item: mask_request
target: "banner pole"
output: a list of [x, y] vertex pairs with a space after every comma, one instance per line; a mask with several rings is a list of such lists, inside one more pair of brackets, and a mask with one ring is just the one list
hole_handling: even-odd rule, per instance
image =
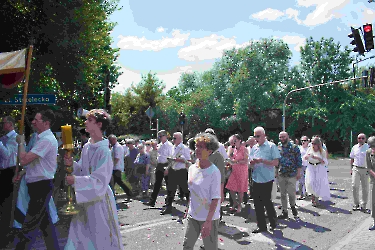
[[[26, 67], [25, 76], [25, 81], [23, 93], [23, 98], [22, 109], [21, 120], [19, 130], [19, 134], [23, 136], [24, 130], [24, 126], [26, 109], [28, 86], [30, 72], [32, 55], [33, 49], [33, 45], [30, 45], [28, 51]], [[12, 228], [13, 227], [14, 219], [14, 214], [16, 206], [18, 195], [19, 184], [20, 180], [18, 182], [14, 182], [13, 187], [13, 194], [12, 205], [10, 223], [10, 227]], [[20, 151], [19, 153], [19, 148], [18, 146], [17, 162], [14, 177], [15, 178], [18, 176], [19, 172], [20, 164], [19, 157]]]

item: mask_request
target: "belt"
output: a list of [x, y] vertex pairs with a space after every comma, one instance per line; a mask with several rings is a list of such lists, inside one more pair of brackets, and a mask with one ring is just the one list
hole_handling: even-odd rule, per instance
[[322, 163], [313, 163], [309, 162], [309, 164], [314, 165], [318, 165]]
[[365, 167], [353, 165], [353, 167], [362, 168], [367, 168]]

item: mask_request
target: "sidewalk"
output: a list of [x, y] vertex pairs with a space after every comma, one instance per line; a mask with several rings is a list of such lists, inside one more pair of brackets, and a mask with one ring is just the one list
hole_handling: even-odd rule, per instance
[[350, 250], [354, 249], [367, 250], [371, 250], [375, 249], [375, 231], [372, 231], [368, 230], [371, 225], [372, 227], [373, 218], [369, 217], [361, 224], [355, 229], [352, 231], [346, 236], [342, 238], [339, 242], [328, 249], [329, 250]]

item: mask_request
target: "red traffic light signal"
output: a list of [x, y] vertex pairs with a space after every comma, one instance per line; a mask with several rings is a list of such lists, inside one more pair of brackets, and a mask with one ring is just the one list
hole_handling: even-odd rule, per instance
[[364, 25], [363, 26], [364, 36], [365, 46], [367, 51], [371, 51], [369, 50], [374, 49], [374, 44], [373, 35], [372, 24], [366, 24]]

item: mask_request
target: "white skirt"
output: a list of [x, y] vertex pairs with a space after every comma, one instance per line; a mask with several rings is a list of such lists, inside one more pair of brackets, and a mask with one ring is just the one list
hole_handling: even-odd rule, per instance
[[305, 180], [306, 192], [320, 198], [324, 201], [329, 201], [330, 199], [330, 191], [327, 171], [326, 167], [322, 164], [316, 165], [312, 165], [308, 163], [307, 166]]

